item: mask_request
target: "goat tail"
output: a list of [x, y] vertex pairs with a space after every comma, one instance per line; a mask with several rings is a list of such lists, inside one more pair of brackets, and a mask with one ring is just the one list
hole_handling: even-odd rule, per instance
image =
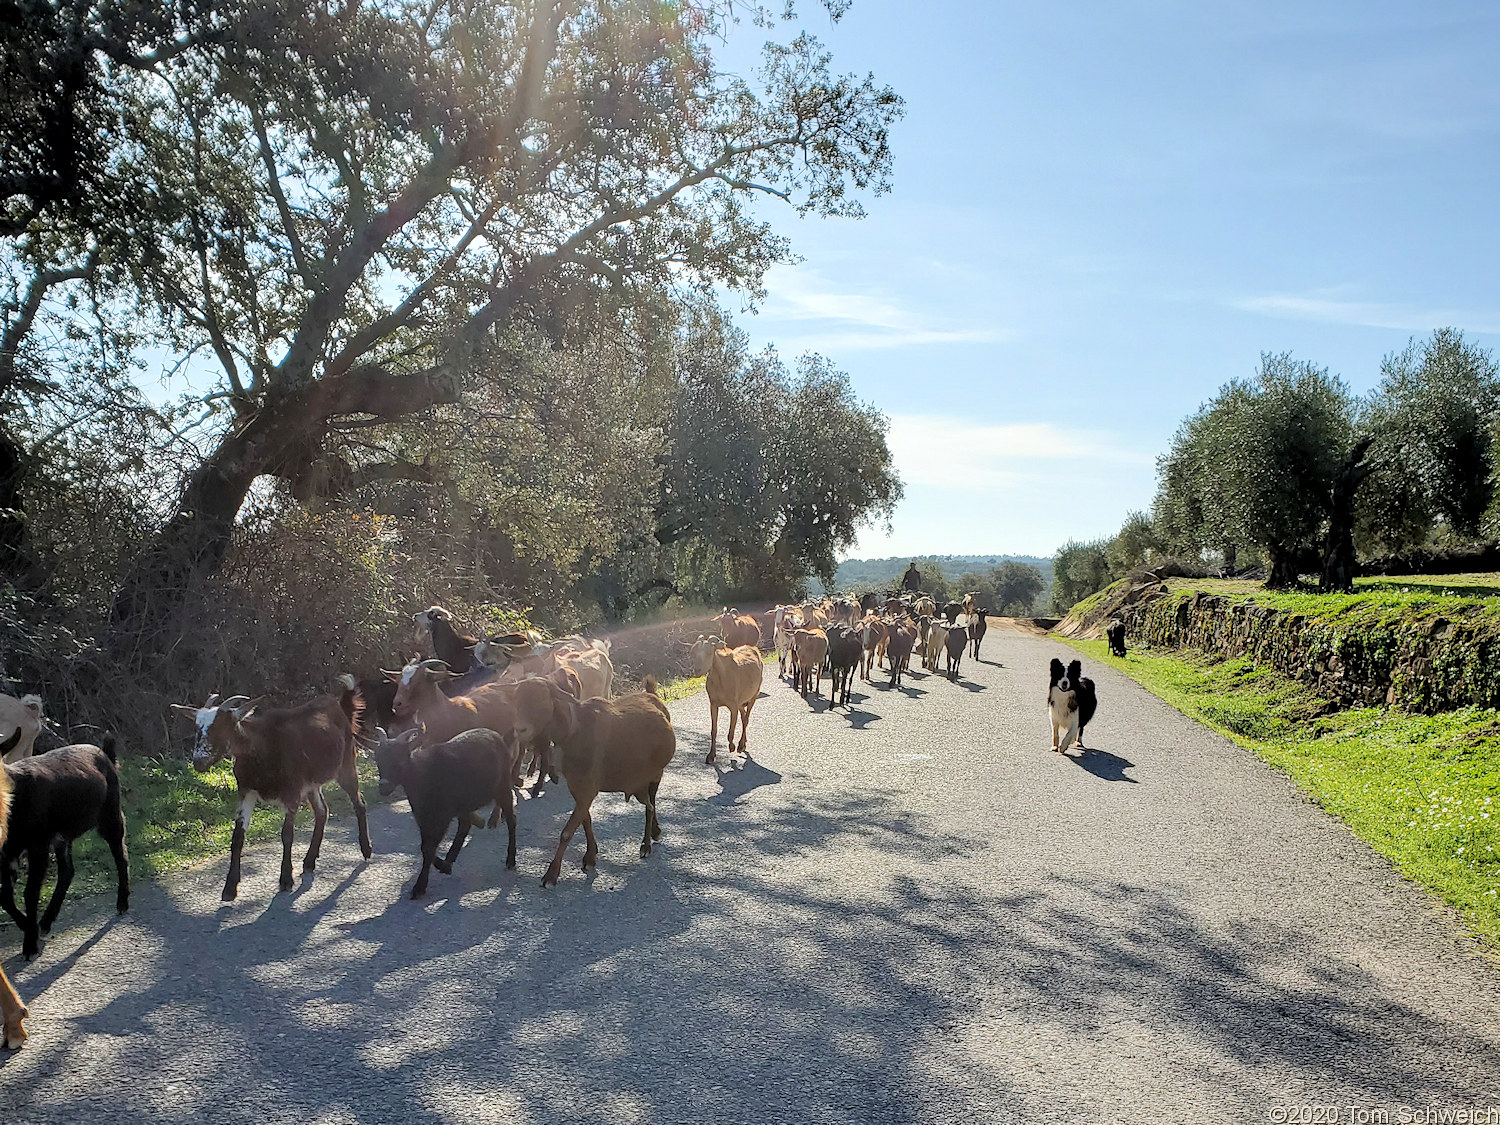
[[344, 673], [337, 678], [336, 683], [340, 690], [339, 703], [349, 722], [352, 734], [356, 737], [366, 734], [365, 728], [365, 701], [356, 681], [350, 673]]
[[100, 748], [108, 759], [116, 766], [119, 762], [117, 737], [112, 733], [108, 733], [100, 741]]
[[642, 690], [646, 693], [655, 696], [659, 696], [658, 684], [656, 679], [653, 675], [647, 674], [644, 679]]

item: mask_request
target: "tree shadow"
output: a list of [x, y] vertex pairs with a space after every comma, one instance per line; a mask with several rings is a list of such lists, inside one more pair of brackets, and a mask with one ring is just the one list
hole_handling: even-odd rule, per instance
[[1079, 755], [1067, 754], [1063, 755], [1070, 761], [1102, 780], [1139, 784], [1138, 779], [1127, 776], [1124, 771], [1134, 767], [1134, 763], [1107, 751], [1093, 747], [1085, 747]]
[[[747, 816], [749, 802], [694, 799], [708, 777], [676, 767], [672, 792], [663, 792], [663, 839], [647, 860], [637, 856], [641, 809], [602, 797], [595, 807], [599, 869], [581, 877], [576, 840], [557, 888], [536, 887], [565, 814], [522, 818], [521, 871], [503, 872], [504, 832], [482, 833], [464, 852], [440, 899], [408, 902], [415, 833], [407, 817], [371, 816], [380, 858], [340, 897], [344, 918], [247, 902], [244, 924], [219, 929], [211, 902], [220, 872], [192, 873], [196, 890], [144, 888], [142, 908], [85, 959], [67, 1017], [44, 1026], [42, 1005], [34, 1002], [33, 1039], [6, 1071], [7, 1118], [35, 1125], [85, 1119], [102, 1104], [121, 1119], [197, 1125], [205, 1119], [473, 1121], [477, 1105], [517, 1120], [734, 1122], [766, 1119], [841, 1124], [998, 1119], [997, 1106], [1068, 1119], [1132, 1120], [1138, 1092], [1082, 1081], [1039, 1089], [1027, 1070], [1065, 1044], [1053, 1075], [1107, 1058], [1110, 1074], [1187, 1061], [1152, 1078], [1211, 1088], [1217, 1118], [1264, 1119], [1267, 1089], [1351, 1090], [1375, 1104], [1487, 1101], [1500, 1054], [1473, 1012], [1394, 1000], [1389, 979], [1364, 968], [1346, 948], [1295, 920], [1193, 911], [1178, 891], [1092, 875], [1068, 877], [1024, 871], [996, 883], [990, 843], [938, 829], [901, 794], [866, 788], [781, 786], [776, 771], [752, 762], [716, 775], [722, 793], [768, 787], [769, 816]], [[329, 839], [330, 862], [347, 861], [352, 842]]]

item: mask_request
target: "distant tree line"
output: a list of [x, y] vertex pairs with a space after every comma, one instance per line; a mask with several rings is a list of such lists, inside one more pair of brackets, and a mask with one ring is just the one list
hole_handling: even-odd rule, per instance
[[1462, 548], [1500, 535], [1497, 489], [1500, 428], [1500, 372], [1492, 355], [1447, 327], [1383, 359], [1379, 384], [1368, 395], [1358, 396], [1323, 367], [1282, 354], [1264, 354], [1254, 379], [1232, 381], [1184, 422], [1158, 464], [1158, 491], [1150, 515], [1133, 512], [1113, 539], [1064, 545], [1055, 559], [1055, 603], [1062, 608], [1154, 559], [1177, 556], [1231, 571], [1261, 565], [1268, 585], [1283, 588], [1311, 578], [1324, 590], [1350, 590], [1361, 559], [1398, 554], [1417, 548]]
[[868, 560], [857, 560], [854, 565], [844, 564], [838, 570], [837, 592], [857, 594], [897, 588], [908, 562], [915, 561], [922, 576], [922, 589], [941, 603], [961, 600], [966, 593], [973, 592], [979, 605], [997, 614], [1011, 616], [1029, 616], [1037, 612], [1038, 602], [1047, 585], [1047, 578], [1037, 566], [1017, 560], [1007, 560], [988, 568], [956, 571], [952, 564], [955, 560], [928, 556], [912, 560], [878, 560], [882, 565], [874, 565]]

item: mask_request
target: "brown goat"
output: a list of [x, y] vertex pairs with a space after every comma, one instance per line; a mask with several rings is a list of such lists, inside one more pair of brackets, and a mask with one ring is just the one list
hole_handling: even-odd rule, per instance
[[367, 860], [373, 853], [356, 767], [356, 736], [361, 728], [363, 704], [353, 677], [345, 674], [338, 679], [339, 694], [319, 697], [297, 707], [260, 709], [244, 695], [220, 702], [216, 693], [200, 708], [174, 704], [173, 709], [194, 715], [198, 726], [192, 765], [202, 773], [226, 756], [232, 757], [239, 802], [232, 835], [230, 867], [221, 898], [230, 902], [237, 897], [243, 846], [250, 818], [257, 800], [283, 807], [281, 890], [293, 887], [291, 855], [295, 811], [305, 800], [315, 813], [314, 829], [302, 870], [314, 871], [329, 814], [321, 787], [335, 779], [348, 796], [356, 812], [360, 850]]
[[[3, 1022], [3, 1038], [6, 1049], [18, 1050], [29, 1036], [23, 1022], [29, 1015], [29, 1010], [18, 995], [2, 967], [0, 967], [0, 1018]], [[4, 844], [7, 833], [8, 815], [11, 798], [11, 783], [4, 765], [0, 762], [0, 847]]]
[[761, 641], [761, 632], [759, 624], [753, 616], [739, 613], [737, 609], [733, 609], [726, 607], [721, 614], [714, 618], [718, 635], [722, 637], [728, 647], [735, 648], [745, 645], [759, 646]]
[[543, 887], [557, 884], [567, 847], [580, 824], [588, 843], [581, 863], [584, 870], [594, 866], [598, 850], [589, 809], [600, 792], [620, 793], [637, 799], [645, 808], [645, 827], [639, 854], [649, 856], [652, 842], [661, 835], [656, 809], [657, 792], [663, 773], [675, 754], [676, 740], [668, 708], [657, 693], [655, 678], [647, 675], [643, 692], [627, 694], [612, 700], [576, 700], [560, 687], [551, 687], [562, 720], [557, 735], [559, 765], [575, 803], [543, 881]]

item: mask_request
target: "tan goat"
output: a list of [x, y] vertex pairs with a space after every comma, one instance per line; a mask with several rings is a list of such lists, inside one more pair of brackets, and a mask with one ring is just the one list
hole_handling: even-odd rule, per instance
[[705, 761], [710, 764], [715, 761], [719, 710], [726, 707], [729, 712], [726, 752], [733, 753], [735, 728], [738, 719], [740, 730], [739, 753], [745, 753], [750, 714], [759, 696], [763, 680], [764, 665], [759, 648], [748, 644], [729, 649], [719, 637], [701, 635], [691, 644], [690, 651], [695, 665], [706, 678], [706, 690], [711, 713], [711, 745]]

